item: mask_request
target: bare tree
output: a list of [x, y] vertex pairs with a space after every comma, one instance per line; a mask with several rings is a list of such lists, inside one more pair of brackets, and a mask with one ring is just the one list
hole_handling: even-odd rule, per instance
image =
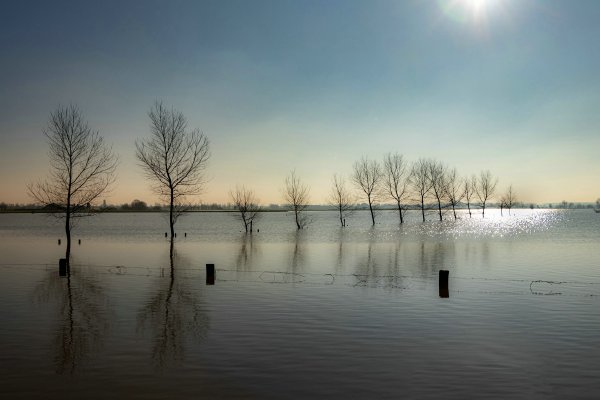
[[426, 159], [419, 159], [412, 165], [410, 177], [410, 185], [413, 192], [416, 196], [420, 206], [423, 222], [425, 222], [425, 216], [426, 204], [425, 202], [431, 190], [430, 167], [431, 161]]
[[198, 130], [188, 131], [186, 118], [182, 113], [173, 109], [168, 109], [160, 102], [156, 102], [149, 113], [151, 124], [151, 137], [144, 140], [136, 141], [136, 156], [145, 174], [153, 183], [153, 191], [167, 200], [169, 204], [169, 222], [171, 237], [171, 256], [173, 252], [174, 224], [184, 210], [181, 206], [185, 196], [198, 195], [201, 191], [205, 182], [204, 172], [210, 156], [209, 149], [209, 142], [206, 136]]
[[242, 221], [246, 232], [252, 232], [253, 226], [253, 222], [258, 219], [259, 214], [261, 210], [254, 191], [243, 186], [236, 186], [235, 190], [230, 191], [230, 196], [232, 200], [234, 207], [238, 210], [239, 214], [237, 217]]
[[352, 179], [356, 186], [366, 195], [372, 220], [372, 224], [375, 225], [375, 215], [374, 208], [378, 199], [381, 180], [383, 175], [379, 163], [375, 160], [370, 160], [366, 157], [363, 157], [362, 159], [354, 163]]
[[465, 178], [463, 182], [464, 188], [464, 198], [466, 201], [469, 214], [469, 217], [472, 218], [471, 205], [477, 183], [477, 178], [473, 175], [469, 178]]
[[285, 180], [284, 198], [287, 203], [290, 210], [294, 211], [295, 220], [298, 230], [304, 228], [308, 222], [304, 212], [308, 205], [309, 197], [309, 187], [303, 184], [297, 176], [294, 169]]
[[494, 194], [499, 179], [493, 177], [489, 171], [482, 171], [475, 187], [475, 192], [479, 200], [479, 205], [482, 209], [482, 219], [485, 215], [486, 204], [489, 200]]
[[458, 176], [455, 168], [454, 168], [446, 173], [446, 197], [452, 209], [455, 220], [457, 219], [456, 208], [462, 200], [465, 195], [465, 191], [463, 187], [463, 182]]
[[71, 232], [76, 218], [92, 215], [91, 205], [104, 193], [115, 180], [115, 172], [117, 164], [117, 158], [98, 132], [91, 129], [77, 106], [72, 105], [67, 107], [60, 107], [50, 115], [50, 122], [44, 133], [48, 141], [50, 162], [49, 169], [49, 175], [46, 180], [28, 185], [28, 192], [38, 203], [56, 211], [54, 215], [65, 220], [65, 231], [67, 240], [65, 257], [69, 266], [71, 249]]
[[408, 189], [409, 183], [409, 171], [407, 167], [407, 163], [401, 154], [395, 153], [389, 153], [384, 156], [383, 167], [383, 182], [389, 198], [395, 200], [401, 224], [404, 222], [404, 213], [407, 207], [406, 203], [409, 193]]
[[346, 227], [346, 219], [354, 210], [354, 198], [347, 189], [344, 178], [334, 174], [333, 179], [333, 184], [329, 199], [329, 203], [336, 207], [339, 214], [340, 223], [342, 227]]
[[437, 203], [438, 212], [440, 222], [443, 220], [442, 207], [443, 209], [443, 203], [447, 192], [446, 187], [446, 178], [447, 168], [440, 162], [432, 160], [428, 164], [429, 172], [429, 176], [431, 187], [431, 192]]
[[513, 207], [516, 201], [516, 197], [513, 190], [512, 185], [510, 185], [504, 195], [502, 196], [501, 201], [501, 208], [503, 207], [508, 209], [508, 210], [510, 216], [510, 211], [512, 207]]

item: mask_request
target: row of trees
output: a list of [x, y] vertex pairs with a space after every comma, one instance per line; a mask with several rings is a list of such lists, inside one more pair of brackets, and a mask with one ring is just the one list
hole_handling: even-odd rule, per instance
[[[451, 209], [454, 219], [457, 219], [456, 209], [462, 205], [466, 205], [470, 217], [472, 217], [472, 206], [481, 207], [482, 217], [485, 217], [485, 209], [496, 192], [498, 181], [489, 171], [483, 171], [478, 175], [467, 177], [460, 177], [455, 168], [450, 168], [438, 160], [422, 158], [410, 164], [400, 153], [390, 153], [384, 156], [382, 162], [364, 157], [354, 163], [350, 179], [355, 191], [348, 187], [344, 178], [336, 173], [333, 177], [331, 193], [329, 201], [338, 211], [340, 224], [344, 228], [346, 217], [356, 209], [357, 198], [361, 196], [369, 208], [372, 224], [375, 225], [378, 206], [382, 201], [392, 201], [398, 212], [400, 223], [404, 223], [406, 210], [418, 208], [424, 222], [427, 210], [434, 209], [441, 221], [446, 211]], [[294, 171], [286, 179], [284, 190], [286, 202], [290, 204], [290, 209], [294, 211], [297, 228], [301, 229], [305, 220], [302, 213], [308, 205], [308, 187], [302, 183]], [[511, 185], [500, 200], [501, 213], [505, 207], [509, 212], [517, 200]]]
[[[41, 205], [57, 205], [56, 216], [65, 219], [65, 231], [67, 240], [66, 259], [70, 260], [71, 232], [75, 219], [93, 213], [91, 206], [114, 182], [118, 158], [97, 131], [91, 129], [76, 106], [60, 107], [51, 115], [48, 127], [44, 132], [49, 144], [50, 165], [48, 178], [27, 187], [30, 194]], [[417, 205], [425, 222], [425, 212], [434, 204], [441, 221], [445, 210], [451, 208], [456, 219], [456, 207], [465, 202], [471, 216], [471, 206], [476, 198], [484, 216], [486, 205], [495, 193], [497, 181], [488, 171], [468, 178], [460, 178], [455, 170], [436, 160], [420, 159], [410, 165], [399, 153], [390, 153], [380, 162], [365, 157], [354, 163], [351, 181], [368, 204], [373, 226], [380, 201], [393, 201], [398, 211], [400, 223], [404, 223], [404, 213]], [[178, 218], [185, 210], [185, 197], [201, 193], [205, 183], [205, 171], [210, 155], [208, 138], [198, 129], [189, 130], [186, 117], [180, 112], [156, 102], [148, 114], [150, 121], [150, 137], [136, 141], [136, 157], [143, 172], [152, 183], [152, 190], [164, 199], [169, 206], [169, 226], [171, 237], [171, 257], [173, 253], [174, 226]], [[305, 211], [309, 204], [309, 188], [293, 170], [285, 180], [283, 198], [294, 215], [297, 229], [302, 229], [308, 222]], [[260, 211], [259, 202], [253, 190], [241, 185], [230, 191], [230, 197], [246, 232], [251, 231]], [[329, 201], [338, 211], [341, 226], [345, 226], [346, 217], [356, 208], [357, 196], [347, 186], [344, 178], [336, 173], [333, 177], [332, 191]], [[501, 202], [503, 208], [510, 210], [515, 200], [511, 186]], [[131, 208], [147, 208], [147, 204], [135, 200]]]
[[[50, 162], [48, 178], [28, 185], [28, 193], [41, 205], [59, 205], [60, 209], [55, 214], [58, 218], [65, 218], [66, 254], [67, 266], [70, 260], [71, 244], [71, 232], [76, 218], [92, 214], [90, 205], [106, 192], [114, 181], [118, 159], [111, 146], [107, 145], [98, 132], [91, 129], [78, 108], [73, 105], [66, 107], [60, 107], [50, 115], [50, 122], [44, 133], [48, 141]], [[136, 141], [136, 156], [143, 171], [153, 184], [152, 189], [169, 203], [169, 224], [171, 235], [170, 255], [173, 256], [173, 239], [175, 235], [174, 226], [177, 219], [184, 210], [180, 207], [186, 196], [200, 193], [204, 183], [204, 172], [210, 156], [208, 138], [198, 130], [189, 130], [187, 120], [181, 112], [166, 107], [160, 102], [156, 102], [148, 114], [150, 119], [150, 134], [148, 138]]]

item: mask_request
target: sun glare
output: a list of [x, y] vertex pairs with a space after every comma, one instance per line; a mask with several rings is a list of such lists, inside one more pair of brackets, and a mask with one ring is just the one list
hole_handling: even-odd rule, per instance
[[499, 4], [503, 0], [447, 0], [440, 3], [443, 9], [446, 14], [455, 20], [459, 20], [464, 22], [469, 21], [477, 23], [484, 23], [490, 16], [490, 15]]

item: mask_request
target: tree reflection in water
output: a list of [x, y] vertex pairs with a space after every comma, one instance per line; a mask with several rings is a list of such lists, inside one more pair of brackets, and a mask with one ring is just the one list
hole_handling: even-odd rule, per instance
[[170, 364], [180, 362], [184, 359], [186, 343], [188, 339], [202, 340], [207, 334], [209, 323], [209, 319], [200, 301], [198, 292], [193, 289], [190, 284], [190, 278], [177, 271], [176, 264], [185, 264], [176, 251], [170, 259], [169, 273], [160, 279], [158, 290], [138, 313], [137, 324], [139, 332], [150, 331], [152, 339], [152, 347], [151, 356], [156, 366], [160, 368], [166, 367]]
[[90, 276], [85, 276], [83, 270], [73, 266], [66, 277], [59, 277], [58, 271], [49, 271], [47, 276], [35, 287], [34, 292], [38, 304], [45, 304], [53, 301], [57, 302], [57, 327], [53, 337], [54, 363], [58, 374], [68, 373], [73, 374], [91, 353], [100, 349], [109, 328], [108, 307], [108, 302], [102, 287]]

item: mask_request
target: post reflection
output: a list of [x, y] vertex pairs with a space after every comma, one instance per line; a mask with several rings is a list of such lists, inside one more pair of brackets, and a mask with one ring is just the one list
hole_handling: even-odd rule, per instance
[[65, 278], [60, 276], [54, 271], [48, 271], [47, 276], [34, 288], [34, 295], [38, 304], [57, 303], [57, 325], [53, 335], [54, 365], [58, 374], [73, 374], [93, 352], [100, 349], [109, 329], [109, 323], [106, 296], [102, 287], [91, 276], [85, 276], [83, 271], [75, 266], [70, 269]]
[[192, 288], [189, 276], [184, 276], [182, 271], [177, 271], [177, 265], [186, 265], [185, 260], [174, 251], [169, 258], [170, 262], [168, 270], [159, 280], [157, 289], [138, 313], [137, 322], [137, 328], [140, 333], [150, 332], [151, 346], [151, 357], [156, 367], [163, 369], [172, 364], [176, 364], [184, 359], [186, 342], [190, 339], [200, 340], [204, 338], [208, 330], [209, 324], [209, 319], [197, 291]]

